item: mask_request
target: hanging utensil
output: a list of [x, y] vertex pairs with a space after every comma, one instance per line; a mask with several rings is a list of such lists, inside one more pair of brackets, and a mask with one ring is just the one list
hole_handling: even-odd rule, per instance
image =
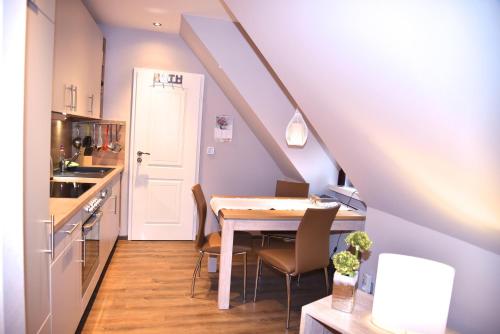
[[93, 123], [92, 140], [93, 144], [93, 148], [94, 150], [97, 149], [97, 144], [96, 129], [96, 125], [97, 124]]
[[113, 151], [114, 147], [113, 134], [113, 125], [111, 125], [113, 124], [109, 125], [110, 135], [109, 140], [109, 144], [108, 146], [109, 150]]
[[84, 154], [84, 156], [91, 156], [93, 151], [92, 140], [91, 132], [90, 131], [91, 129], [90, 124], [86, 124], [86, 135], [83, 140]]
[[109, 125], [106, 125], [105, 137], [104, 140], [103, 151], [108, 151], [108, 142], [109, 136], [108, 138], [109, 130]]
[[119, 153], [122, 149], [122, 147], [120, 143], [119, 142], [119, 136], [118, 138], [119, 130], [119, 126], [121, 129], [121, 125], [115, 124], [115, 139], [113, 147], [113, 152], [115, 153]]
[[90, 135], [90, 125], [88, 124], [86, 124], [85, 127], [86, 136], [83, 138], [82, 145], [86, 149], [91, 147], [92, 143], [92, 138]]
[[102, 132], [102, 125], [99, 125], [98, 130], [98, 137], [97, 146], [98, 150], [101, 150], [103, 145]]
[[80, 149], [82, 144], [82, 140], [80, 136], [80, 127], [78, 124], [76, 127], [76, 133], [77, 133], [76, 137], [72, 140], [73, 147], [79, 151]]

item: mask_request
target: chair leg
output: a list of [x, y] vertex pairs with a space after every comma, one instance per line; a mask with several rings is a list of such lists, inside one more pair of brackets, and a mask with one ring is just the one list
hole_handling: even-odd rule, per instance
[[243, 301], [245, 304], [246, 300], [246, 292], [247, 274], [247, 252], [243, 253], [244, 270], [243, 285]]
[[323, 270], [324, 268], [325, 283], [326, 291], [326, 295], [330, 294], [329, 293], [329, 288], [330, 290], [329, 284], [328, 267], [324, 267]]
[[202, 251], [201, 254], [200, 264], [198, 268], [198, 277], [201, 277], [201, 269], [202, 265], [201, 265], [204, 254]]
[[266, 235], [262, 235], [261, 246], [261, 248], [264, 248], [265, 243], [266, 239]]
[[301, 275], [299, 274], [297, 277], [297, 283], [296, 281], [297, 287], [300, 287], [300, 279]]
[[290, 284], [291, 286], [291, 276], [288, 274], [286, 274], [286, 278], [287, 294], [287, 312], [286, 325], [286, 329], [289, 329], [290, 312], [291, 300], [291, 289]]
[[195, 281], [196, 279], [197, 273], [201, 266], [201, 262], [204, 254], [203, 252], [200, 252], [200, 255], [198, 259], [193, 273], [191, 291], [191, 298], [195, 297], [194, 296]]
[[260, 276], [260, 272], [262, 264], [262, 261], [260, 257], [258, 257], [257, 262], [257, 266], [255, 282], [254, 293], [254, 297], [253, 301], [254, 303], [256, 302], [256, 298], [258, 286]]

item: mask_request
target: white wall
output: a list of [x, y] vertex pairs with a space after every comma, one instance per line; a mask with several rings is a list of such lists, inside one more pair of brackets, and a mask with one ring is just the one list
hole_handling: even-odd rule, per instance
[[[132, 71], [134, 67], [155, 68], [205, 74], [205, 92], [203, 110], [200, 171], [199, 179], [208, 200], [212, 194], [269, 195], [274, 193], [276, 179], [284, 177], [272, 158], [251, 131], [218, 86], [179, 35], [105, 26], [101, 26], [107, 42], [103, 112], [104, 118], [129, 122], [130, 118], [131, 106]], [[213, 131], [215, 123], [215, 116], [221, 114], [234, 115], [233, 139], [232, 143], [215, 143], [213, 137]], [[126, 225], [127, 199], [128, 191], [126, 182], [122, 182], [123, 196], [122, 203], [122, 220], [121, 235], [126, 235], [127, 231]], [[217, 228], [214, 216], [210, 212], [207, 230], [211, 231]], [[206, 146], [216, 146], [216, 156], [206, 156]], [[129, 168], [125, 168], [123, 180], [127, 180]]]
[[285, 134], [287, 126], [294, 113], [296, 108], [280, 87], [268, 69], [234, 23], [230, 21], [189, 15], [183, 15], [180, 32], [181, 36], [191, 48], [208, 70], [253, 131], [271, 154], [280, 167], [284, 174], [293, 179], [307, 181], [310, 185], [310, 192], [319, 194], [324, 193], [328, 185], [336, 182], [338, 173], [337, 168], [327, 152], [318, 140], [314, 132], [310, 131], [306, 144], [300, 148], [288, 146], [285, 139]]
[[366, 230], [374, 241], [371, 255], [367, 262], [363, 263], [361, 269], [363, 273], [368, 273], [375, 277], [379, 253], [395, 253], [427, 258], [450, 265], [456, 270], [448, 323], [449, 327], [459, 330], [461, 333], [488, 334], [498, 333], [500, 328], [500, 317], [498, 316], [500, 308], [500, 255], [488, 251], [460, 240], [418, 225], [375, 209], [369, 207], [367, 217]]

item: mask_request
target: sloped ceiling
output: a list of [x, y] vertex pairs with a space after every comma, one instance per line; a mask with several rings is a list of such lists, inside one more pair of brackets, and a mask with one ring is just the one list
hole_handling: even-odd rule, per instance
[[[187, 13], [209, 17], [230, 19], [223, 6], [218, 0], [109, 0], [82, 0], [90, 11], [97, 22], [103, 23], [112, 26], [164, 32], [169, 33], [178, 33], [181, 21], [181, 15]], [[160, 27], [153, 26], [152, 22], [158, 22], [162, 24]]]
[[330, 151], [348, 174], [369, 206], [461, 239], [500, 254], [500, 42], [500, 3], [496, 1], [421, 0], [417, 1], [374, 1], [238, 0], [225, 0], [228, 9], [240, 23], [296, 100]]
[[214, 19], [203, 17], [183, 15], [180, 32], [181, 36], [191, 48], [214, 78], [253, 131], [270, 153], [284, 174], [290, 178], [309, 182], [311, 193], [324, 193], [328, 185], [334, 183], [337, 177], [337, 168], [317, 139], [315, 133], [311, 133], [304, 147], [299, 148], [287, 146], [285, 138], [285, 130], [296, 109], [260, 59], [233, 22], [226, 20]]

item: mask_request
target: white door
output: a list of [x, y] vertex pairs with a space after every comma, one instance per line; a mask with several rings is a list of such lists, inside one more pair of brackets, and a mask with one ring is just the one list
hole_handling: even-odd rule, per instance
[[[129, 216], [131, 220], [129, 227], [129, 239], [134, 240], [192, 240], [195, 208], [191, 192], [191, 188], [197, 181], [200, 128], [204, 77], [198, 74], [142, 69], [134, 69], [134, 83], [131, 130], [129, 192]], [[164, 83], [169, 81], [178, 82], [174, 84]], [[154, 83], [155, 78], [163, 83]]]

